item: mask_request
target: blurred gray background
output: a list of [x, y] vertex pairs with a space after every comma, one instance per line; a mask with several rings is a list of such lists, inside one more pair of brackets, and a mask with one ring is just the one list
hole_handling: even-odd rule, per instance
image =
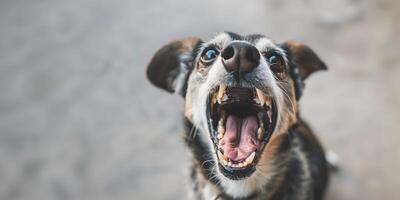
[[400, 198], [398, 171], [400, 167], [400, 91], [399, 87], [400, 63], [400, 2], [395, 0], [298, 0], [257, 0], [247, 1], [229, 0], [183, 1], [167, 0], [160, 1], [38, 0], [1, 0], [0, 8], [0, 200], [43, 200], [170, 199], [185, 199], [186, 163], [190, 158], [181, 139], [182, 128], [180, 123], [183, 101], [177, 96], [170, 95], [151, 86], [144, 75], [146, 66], [154, 52], [161, 46], [172, 40], [190, 36], [199, 36], [207, 40], [221, 31], [228, 30], [244, 34], [263, 33], [278, 41], [297, 39], [311, 46], [330, 67], [329, 71], [316, 74], [308, 80], [305, 94], [301, 101], [302, 116], [311, 123], [326, 148], [335, 151], [340, 157], [342, 171], [333, 176], [327, 199], [378, 199], [395, 200]]

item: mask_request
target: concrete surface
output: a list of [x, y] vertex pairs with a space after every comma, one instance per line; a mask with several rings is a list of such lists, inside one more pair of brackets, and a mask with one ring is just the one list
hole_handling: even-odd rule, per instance
[[171, 40], [193, 35], [210, 38], [220, 31], [229, 30], [241, 33], [264, 33], [279, 41], [290, 39], [298, 39], [312, 46], [331, 68], [328, 72], [316, 75], [308, 80], [306, 91], [301, 103], [303, 115], [312, 125], [326, 148], [334, 150], [341, 158], [342, 171], [334, 176], [327, 199], [378, 199], [395, 200], [400, 198], [398, 171], [400, 167], [399, 125], [400, 119], [400, 91], [399, 87], [400, 63], [399, 51], [400, 47], [400, 4], [394, 0], [340, 0], [336, 1], [304, 0], [241, 1], [235, 0], [180, 1], [166, 0], [160, 1], [30, 0], [1, 0], [0, 5], [0, 106], [0, 199], [4, 200], [133, 199], [185, 199], [185, 162], [189, 157], [180, 138], [181, 127], [179, 120], [183, 102], [179, 97], [170, 95], [154, 88], [145, 80], [144, 71], [147, 63], [157, 48]]

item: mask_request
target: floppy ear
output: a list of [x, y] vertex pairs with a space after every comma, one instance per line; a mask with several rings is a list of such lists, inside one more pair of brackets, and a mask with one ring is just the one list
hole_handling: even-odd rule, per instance
[[312, 49], [302, 43], [295, 41], [291, 40], [287, 41], [280, 45], [286, 52], [288, 59], [290, 67], [289, 71], [292, 78], [294, 82], [295, 90], [296, 100], [299, 100], [302, 95], [305, 86], [304, 81], [309, 75], [319, 70], [327, 70], [327, 66], [325, 64], [316, 54]]
[[186, 91], [187, 87], [187, 80], [191, 71], [193, 70], [195, 57], [196, 57], [196, 52], [202, 42], [199, 38], [191, 37], [180, 40], [174, 41], [164, 46], [156, 52], [149, 64], [147, 68], [147, 76], [154, 85], [171, 93], [175, 92], [185, 96]]
[[319, 70], [327, 70], [327, 67], [323, 61], [319, 58], [313, 50], [304, 44], [296, 41], [291, 40], [285, 42], [281, 44], [281, 48], [285, 50], [289, 60], [289, 62], [291, 66], [289, 67], [297, 67], [298, 69], [298, 73], [302, 79], [303, 80], [304, 80], [311, 74]]

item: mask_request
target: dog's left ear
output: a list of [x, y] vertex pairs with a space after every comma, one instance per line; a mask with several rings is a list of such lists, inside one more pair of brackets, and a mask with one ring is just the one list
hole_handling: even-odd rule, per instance
[[151, 82], [156, 86], [169, 92], [174, 93], [178, 93], [185, 97], [187, 86], [187, 80], [190, 74], [194, 67], [194, 63], [196, 55], [197, 50], [202, 42], [199, 38], [191, 37], [180, 40], [174, 41], [160, 48], [153, 57], [149, 64], [147, 68], [147, 76]]
[[290, 65], [294, 65], [290, 67], [296, 67], [298, 68], [300, 77], [304, 80], [311, 74], [317, 71], [322, 70], [326, 70], [328, 69], [324, 62], [323, 62], [311, 48], [304, 44], [300, 42], [292, 40], [288, 41], [287, 41], [280, 45], [286, 52], [287, 55], [289, 60]]
[[294, 81], [295, 85], [296, 100], [299, 100], [302, 95], [305, 86], [304, 81], [310, 75], [315, 72], [321, 70], [327, 70], [327, 66], [325, 64], [317, 55], [311, 48], [300, 42], [291, 40], [287, 41], [280, 45], [282, 49], [284, 49], [287, 55], [290, 67], [290, 74]]

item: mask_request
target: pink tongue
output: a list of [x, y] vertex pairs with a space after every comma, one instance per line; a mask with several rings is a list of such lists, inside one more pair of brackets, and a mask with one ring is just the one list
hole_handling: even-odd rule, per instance
[[246, 159], [253, 152], [258, 148], [259, 142], [256, 138], [256, 131], [258, 127], [258, 124], [256, 116], [248, 116], [243, 119], [236, 117], [238, 116], [230, 115], [227, 118], [225, 126], [226, 130], [224, 137], [219, 141], [219, 146], [223, 151], [224, 155], [228, 157], [232, 161], [240, 162]]

